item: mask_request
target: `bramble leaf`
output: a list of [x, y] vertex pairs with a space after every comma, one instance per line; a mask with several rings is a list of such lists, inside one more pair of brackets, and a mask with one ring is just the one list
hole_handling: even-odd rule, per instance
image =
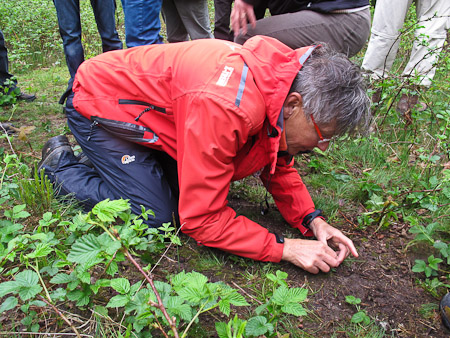
[[127, 279], [123, 278], [117, 278], [111, 280], [110, 285], [113, 289], [121, 294], [127, 294], [130, 290], [130, 283]]
[[67, 258], [69, 261], [77, 263], [84, 263], [96, 257], [101, 251], [102, 246], [95, 235], [91, 234], [87, 234], [80, 238], [73, 244], [70, 252]]

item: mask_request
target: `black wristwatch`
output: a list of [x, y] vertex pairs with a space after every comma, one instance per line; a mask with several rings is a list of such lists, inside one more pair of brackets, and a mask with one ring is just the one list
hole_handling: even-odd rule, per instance
[[302, 225], [306, 228], [310, 229], [310, 225], [313, 220], [317, 217], [323, 216], [322, 215], [322, 210], [320, 209], [318, 209], [313, 212], [306, 215], [303, 220], [302, 223]]
[[284, 236], [282, 235], [280, 235], [276, 233], [274, 233], [276, 240], [277, 243], [282, 244], [284, 243]]

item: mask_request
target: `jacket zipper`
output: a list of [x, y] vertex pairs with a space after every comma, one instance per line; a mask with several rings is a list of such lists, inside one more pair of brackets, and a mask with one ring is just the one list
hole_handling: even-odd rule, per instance
[[136, 123], [139, 119], [140, 119], [142, 115], [151, 110], [155, 110], [162, 113], [166, 114], [166, 110], [164, 108], [158, 107], [154, 105], [147, 102], [136, 100], [123, 99], [119, 99], [119, 104], [138, 105], [148, 106], [135, 118]]
[[90, 130], [89, 135], [87, 138], [87, 141], [89, 141], [91, 137], [93, 130], [93, 129], [97, 124], [98, 126], [98, 122], [97, 121], [93, 121], [90, 126]]

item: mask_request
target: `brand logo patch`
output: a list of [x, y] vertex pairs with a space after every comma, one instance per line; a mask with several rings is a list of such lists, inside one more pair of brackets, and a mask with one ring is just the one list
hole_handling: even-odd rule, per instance
[[233, 67], [225, 66], [217, 82], [216, 81], [216, 85], [224, 87], [226, 86], [234, 70], [234, 68]]
[[135, 161], [135, 157], [133, 154], [132, 156], [128, 155], [123, 155], [121, 159], [122, 164], [128, 164]]

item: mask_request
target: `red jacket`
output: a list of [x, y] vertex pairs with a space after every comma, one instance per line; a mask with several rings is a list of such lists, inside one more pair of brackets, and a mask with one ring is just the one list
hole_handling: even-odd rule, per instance
[[239, 216], [226, 204], [230, 183], [261, 170], [261, 177], [286, 221], [306, 235], [312, 234], [300, 224], [304, 216], [314, 210], [314, 204], [298, 173], [284, 157], [277, 158], [283, 119], [281, 110], [293, 80], [312, 49], [307, 47], [295, 51], [274, 39], [267, 37], [254, 37], [241, 46], [230, 42], [211, 39], [172, 44], [146, 46], [105, 53], [83, 63], [78, 70], [74, 85], [74, 107], [84, 116], [96, 121], [107, 130], [145, 146], [164, 151], [177, 160], [180, 190], [179, 209], [182, 231], [202, 244], [253, 259], [278, 262], [281, 258], [283, 247], [267, 229], [243, 216]]

